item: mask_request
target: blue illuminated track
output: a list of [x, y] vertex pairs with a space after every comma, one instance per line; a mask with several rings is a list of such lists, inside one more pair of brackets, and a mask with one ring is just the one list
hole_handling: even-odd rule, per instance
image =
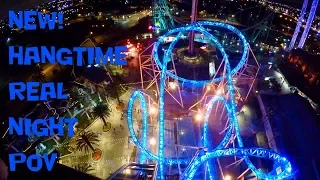
[[289, 52], [294, 48], [296, 40], [300, 31], [304, 18], [308, 4], [308, 0], [304, 0], [300, 15], [293, 35], [288, 48], [287, 49], [288, 53]]
[[[200, 166], [209, 160], [220, 157], [237, 156], [243, 158], [250, 169], [255, 173], [258, 178], [265, 179], [284, 179], [294, 177], [294, 173], [290, 162], [284, 157], [282, 157], [277, 153], [267, 149], [257, 148], [245, 148], [240, 134], [240, 130], [236, 114], [236, 107], [232, 77], [246, 62], [249, 51], [249, 46], [246, 40], [240, 31], [231, 25], [215, 22], [206, 22], [200, 22], [172, 30], [159, 38], [154, 47], [153, 51], [155, 61], [161, 70], [160, 78], [159, 101], [159, 115], [158, 119], [159, 125], [159, 131], [158, 154], [155, 154], [147, 149], [148, 117], [148, 107], [144, 96], [142, 92], [138, 90], [134, 91], [129, 101], [128, 108], [128, 123], [131, 140], [142, 153], [141, 163], [147, 158], [158, 162], [159, 166], [159, 170], [157, 175], [157, 179], [165, 179], [165, 166], [175, 164], [189, 164], [184, 177], [179, 177], [182, 179], [192, 179]], [[203, 140], [202, 144], [206, 147], [212, 146], [208, 140], [209, 129], [208, 125], [210, 114], [214, 104], [219, 101], [223, 103], [227, 110], [229, 117], [230, 124], [228, 129], [226, 130], [225, 135], [220, 144], [213, 148], [209, 148], [205, 153], [200, 155], [191, 161], [191, 159], [173, 159], [164, 157], [164, 113], [165, 81], [167, 76], [186, 83], [205, 85], [212, 82], [226, 81], [229, 94], [228, 98], [221, 96], [214, 96], [209, 102], [206, 107], [203, 130]], [[211, 43], [215, 45], [222, 55], [225, 63], [226, 72], [225, 75], [211, 80], [203, 81], [191, 80], [180, 77], [168, 71], [167, 70], [167, 64], [171, 59], [171, 54], [175, 45], [182, 35], [189, 31], [194, 31], [202, 33], [210, 39]], [[230, 66], [228, 56], [218, 39], [208, 32], [202, 26], [208, 26], [222, 28], [229, 30], [236, 34], [241, 40], [243, 44], [243, 54], [237, 66], [232, 70]], [[275, 161], [275, 169], [281, 168], [281, 172], [277, 174], [266, 173], [259, 170], [253, 165], [249, 157], [259, 157]], [[139, 99], [142, 111], [142, 137], [140, 141], [134, 131], [132, 117], [132, 111], [135, 99]], [[177, 34], [164, 55], [161, 62], [158, 53], [159, 45], [163, 42], [165, 37], [173, 34]], [[226, 148], [230, 140], [233, 135], [236, 135], [237, 139], [238, 148]], [[212, 169], [208, 168], [210, 177]], [[212, 176], [210, 179], [214, 179]]]
[[313, 22], [314, 16], [315, 16], [318, 5], [319, 0], [313, 0], [310, 11], [307, 21], [305, 28], [301, 37], [300, 41], [298, 45], [299, 46], [297, 47], [302, 49], [308, 37], [311, 26]]

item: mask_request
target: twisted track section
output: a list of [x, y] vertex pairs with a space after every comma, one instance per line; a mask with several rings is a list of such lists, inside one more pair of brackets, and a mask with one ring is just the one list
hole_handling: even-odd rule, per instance
[[[255, 148], [245, 148], [240, 134], [240, 130], [236, 114], [236, 107], [232, 77], [246, 62], [249, 51], [249, 46], [246, 40], [240, 31], [231, 25], [215, 22], [202, 21], [185, 27], [172, 30], [159, 38], [154, 47], [154, 59], [161, 71], [160, 77], [159, 100], [159, 133], [158, 154], [155, 154], [148, 150], [147, 146], [148, 120], [148, 107], [144, 96], [142, 92], [137, 90], [133, 93], [129, 101], [128, 108], [128, 124], [131, 137], [131, 141], [135, 144], [142, 153], [141, 162], [148, 158], [157, 161], [159, 165], [159, 170], [157, 179], [165, 179], [165, 165], [178, 164], [189, 164], [189, 166], [181, 179], [191, 180], [201, 165], [211, 159], [230, 156], [238, 156], [244, 159], [250, 169], [256, 174], [258, 178], [267, 179], [283, 179], [293, 177], [295, 173], [293, 171], [290, 163], [287, 159], [272, 151], [267, 149]], [[186, 83], [197, 84], [204, 85], [211, 82], [218, 82], [223, 80], [227, 82], [227, 87], [229, 94], [228, 99], [222, 96], [216, 96], [211, 99], [207, 105], [204, 121], [203, 134], [203, 146], [208, 148], [208, 151], [196, 157], [191, 162], [191, 159], [173, 159], [164, 157], [164, 112], [165, 80], [167, 76]], [[226, 71], [225, 75], [214, 79], [201, 81], [185, 79], [172, 73], [167, 70], [167, 64], [171, 59], [171, 53], [175, 45], [184, 33], [189, 31], [196, 31], [202, 33], [210, 39], [212, 44], [214, 44], [221, 53], [224, 59]], [[231, 69], [227, 54], [218, 39], [208, 32], [202, 26], [208, 26], [222, 28], [229, 30], [238, 35], [242, 41], [244, 49], [243, 54], [237, 66], [233, 69]], [[209, 131], [208, 127], [209, 117], [214, 104], [219, 101], [223, 102], [229, 116], [229, 125], [224, 137], [218, 146], [212, 148], [208, 139]], [[270, 173], [265, 173], [257, 169], [253, 164], [249, 158], [250, 156], [255, 157], [259, 157], [269, 159], [275, 161], [275, 169], [280, 167], [282, 171], [278, 174]], [[132, 111], [135, 99], [139, 99], [142, 111], [142, 121], [143, 125], [141, 139], [139, 140], [134, 130], [132, 118]], [[164, 42], [164, 38], [174, 33], [178, 33], [166, 52], [161, 63], [158, 53], [158, 49], [161, 43]], [[237, 138], [238, 148], [225, 148], [234, 134]], [[209, 173], [213, 170], [208, 168]], [[214, 179], [210, 174], [210, 179]]]

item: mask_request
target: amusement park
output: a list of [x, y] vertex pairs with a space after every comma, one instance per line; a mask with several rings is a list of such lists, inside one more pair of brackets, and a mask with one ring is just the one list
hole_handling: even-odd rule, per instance
[[[55, 100], [38, 103], [31, 107], [26, 108], [16, 104], [10, 105], [25, 118], [38, 117], [45, 119], [51, 116], [76, 118], [80, 121], [73, 127], [75, 137], [60, 136], [56, 135], [46, 138], [38, 138], [32, 134], [25, 138], [8, 136], [8, 129], [4, 128], [0, 133], [6, 152], [19, 152], [40, 154], [58, 152], [57, 164], [88, 176], [79, 179], [138, 180], [254, 180], [260, 179], [273, 180], [320, 179], [320, 147], [319, 98], [316, 94], [319, 87], [320, 74], [318, 61], [314, 66], [297, 54], [309, 53], [312, 61], [318, 60], [320, 52], [320, 18], [317, 11], [319, 0], [303, 0], [297, 7], [278, 2], [264, 0], [260, 1], [238, 0], [221, 1], [209, 0], [153, 0], [147, 3], [142, 0], [136, 5], [122, 5], [128, 9], [119, 12], [96, 9], [100, 6], [108, 5], [109, 1], [102, 5], [95, 0], [67, 1], [54, 1], [38, 7], [37, 11], [46, 11], [61, 6], [61, 11], [67, 15], [63, 36], [56, 32], [43, 38], [53, 38], [52, 42], [67, 45], [77, 42], [82, 47], [98, 47], [102, 49], [113, 46], [127, 46], [126, 57], [127, 65], [120, 66], [99, 63], [82, 67], [53, 64], [35, 65], [30, 74], [23, 75], [26, 81], [39, 80], [43, 82], [61, 80], [67, 83], [64, 92], [69, 96], [68, 100]], [[26, 43], [31, 35], [21, 29], [16, 37], [11, 37], [6, 40], [6, 44]], [[288, 71], [289, 67], [307, 69], [310, 65], [312, 70], [302, 70], [305, 75], [300, 78], [295, 71]], [[294, 83], [299, 80], [308, 83], [308, 88]], [[86, 29], [82, 39], [76, 36]], [[130, 0], [121, 1], [118, 3], [131, 4]], [[54, 38], [60, 36], [60, 41]]]

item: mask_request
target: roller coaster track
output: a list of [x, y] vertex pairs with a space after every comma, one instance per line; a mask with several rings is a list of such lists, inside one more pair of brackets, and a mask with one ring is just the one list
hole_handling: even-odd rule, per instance
[[[270, 14], [269, 14], [261, 20], [255, 24], [251, 26], [240, 30], [242, 32], [248, 31], [257, 27], [261, 25], [270, 19], [273, 15], [272, 13]], [[183, 23], [184, 24], [189, 23], [188, 21], [183, 19], [176, 16], [173, 16], [173, 19], [177, 22], [181, 24]], [[234, 22], [230, 21], [226, 22], [229, 24], [231, 24], [237, 26], [244, 26], [244, 25]], [[199, 17], [198, 20], [205, 20], [209, 21], [213, 19], [211, 18], [203, 18]], [[224, 20], [220, 20], [220, 22], [218, 19], [218, 22], [225, 23], [225, 21]]]
[[[142, 154], [140, 158], [140, 163], [145, 163], [147, 158], [158, 162], [159, 168], [157, 179], [165, 180], [165, 166], [169, 166], [173, 164], [188, 164], [187, 170], [180, 179], [192, 180], [201, 165], [212, 159], [233, 156], [241, 157], [248, 166], [255, 174], [258, 178], [265, 179], [270, 179], [274, 180], [291, 178], [296, 174], [290, 162], [286, 158], [271, 150], [253, 147], [245, 148], [240, 133], [240, 128], [238, 122], [236, 110], [236, 106], [233, 81], [232, 76], [245, 64], [250, 47], [248, 43], [241, 32], [233, 26], [227, 24], [215, 22], [203, 21], [184, 27], [173, 29], [158, 39], [154, 46], [153, 53], [155, 62], [161, 70], [160, 78], [159, 101], [159, 109], [158, 122], [159, 130], [158, 155], [149, 150], [147, 145], [148, 129], [148, 108], [144, 93], [138, 90], [134, 91], [129, 100], [127, 116], [128, 124], [131, 140], [137, 147]], [[212, 83], [224, 81], [228, 90], [228, 95], [215, 96], [206, 104], [202, 136], [201, 142], [206, 151], [199, 153], [191, 159], [179, 158], [168, 158], [164, 156], [164, 146], [165, 142], [164, 127], [164, 113], [165, 83], [168, 76], [178, 81], [192, 84], [205, 85]], [[174, 47], [183, 34], [191, 31], [195, 31], [203, 34], [209, 38], [211, 43], [214, 43], [222, 55], [225, 63], [225, 73], [221, 76], [208, 81], [189, 80], [178, 76], [167, 70], [167, 65], [171, 60], [171, 54]], [[208, 32], [204, 26], [223, 28], [230, 30], [239, 37], [243, 44], [243, 54], [237, 66], [232, 70], [225, 50], [217, 38]], [[220, 144], [212, 148], [209, 139], [208, 125], [212, 108], [217, 102], [221, 102], [226, 108], [229, 118], [230, 123]], [[141, 138], [138, 138], [134, 129], [132, 114], [134, 102], [139, 98], [142, 116], [142, 127]], [[269, 159], [275, 162], [273, 171], [270, 173], [263, 172], [253, 165], [249, 157], [255, 157]], [[164, 42], [165, 37], [178, 33], [174, 38], [161, 61], [158, 52], [160, 44]], [[227, 148], [232, 137], [236, 137], [237, 144], [238, 148]], [[207, 166], [207, 170], [209, 174], [210, 180], [214, 179], [211, 173], [215, 171], [212, 166]], [[276, 169], [282, 171], [274, 175]]]
[[153, 0], [153, 18], [154, 24], [160, 31], [167, 30], [174, 27], [174, 21], [170, 13], [170, 8], [169, 10], [168, 4], [166, 0]]

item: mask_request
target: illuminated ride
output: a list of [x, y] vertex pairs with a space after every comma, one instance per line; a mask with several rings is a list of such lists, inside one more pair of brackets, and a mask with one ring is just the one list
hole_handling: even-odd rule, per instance
[[304, 45], [306, 40], [308, 37], [311, 26], [313, 22], [314, 16], [315, 16], [318, 5], [319, 0], [313, 0], [311, 7], [310, 12], [308, 16], [307, 22], [304, 30], [299, 43], [298, 46], [298, 48], [303, 48]]
[[[305, 42], [308, 37], [311, 26], [313, 22], [314, 16], [315, 16], [318, 5], [319, 0], [313, 0], [312, 3], [309, 15], [308, 16], [305, 27], [300, 39], [299, 43], [297, 47], [301, 49], [304, 47]], [[294, 48], [296, 41], [302, 25], [308, 4], [308, 0], [304, 0], [300, 15], [294, 33], [290, 42], [290, 44], [287, 50], [289, 52]]]
[[303, 22], [307, 7], [308, 3], [308, 0], [304, 0], [300, 15], [298, 20], [297, 23], [295, 30], [289, 45], [287, 49], [288, 53], [289, 52], [293, 49], [299, 33], [302, 25], [302, 21]]
[[169, 7], [168, 6], [167, 0], [153, 0], [152, 10], [153, 16], [153, 24], [157, 30], [158, 32], [167, 30], [171, 28], [173, 28], [174, 24], [173, 18], [172, 18]]
[[[209, 72], [214, 70], [214, 74], [206, 80], [199, 81], [197, 80], [192, 80], [188, 81], [187, 78], [181, 76], [175, 61], [171, 61], [171, 69], [167, 69], [168, 75], [166, 78], [166, 91], [174, 101], [184, 108], [187, 105], [185, 97], [183, 94], [190, 86], [207, 88], [207, 90], [216, 91], [226, 83], [218, 80], [222, 78], [220, 77], [218, 72], [223, 72], [223, 59], [220, 64], [213, 61], [213, 69], [210, 63], [208, 66]], [[167, 36], [164, 36], [164, 42], [156, 42], [152, 44], [139, 54], [141, 88], [145, 91], [154, 91], [157, 96], [159, 93], [159, 82], [162, 66], [158, 57], [153, 54], [157, 53], [153, 49], [173, 41], [174, 37], [176, 33], [173, 33]], [[246, 101], [255, 82], [260, 66], [255, 56], [250, 47], [248, 49], [248, 53], [242, 56], [243, 61], [240, 64], [233, 68], [233, 80], [236, 87], [248, 85], [249, 87], [241, 91], [237, 88], [235, 90], [237, 101]], [[194, 41], [204, 44], [209, 44], [209, 38], [198, 32], [195, 32], [195, 36]], [[225, 50], [233, 49], [231, 48], [236, 46], [237, 50], [241, 46], [241, 40], [239, 39], [234, 46], [228, 45]], [[187, 36], [182, 35], [181, 39], [185, 40]], [[205, 101], [208, 99], [204, 96], [202, 100]], [[240, 50], [237, 54], [241, 54]], [[205, 49], [208, 46], [204, 45]]]
[[[235, 82], [235, 86], [237, 87], [245, 85], [249, 85], [249, 88], [244, 89], [240, 93], [239, 88], [234, 89], [237, 97], [237, 101], [246, 101], [253, 86], [260, 66], [255, 57], [250, 47], [249, 49], [250, 53], [247, 53], [246, 61], [243, 61], [243, 64], [239, 65], [233, 71], [233, 78]], [[139, 54], [140, 73], [141, 83], [141, 88], [144, 90], [150, 90], [155, 84], [156, 88], [156, 94], [158, 97], [159, 91], [159, 86], [158, 82], [161, 74], [160, 60], [155, 59], [154, 53], [152, 50], [155, 46], [156, 43], [152, 44]], [[167, 85], [165, 89], [168, 94], [182, 107], [186, 107], [186, 103], [182, 93], [190, 85], [189, 81], [182, 80], [183, 78], [174, 62], [173, 61], [171, 69], [167, 69], [168, 73], [172, 75], [166, 77]], [[176, 20], [177, 17], [169, 14], [169, 9], [167, 8], [167, 4], [165, 0], [154, 0], [153, 13], [159, 14], [163, 18], [158, 18], [159, 16], [154, 14], [153, 17], [154, 23], [159, 22], [167, 22], [165, 24], [172, 25], [172, 19]], [[208, 43], [209, 39], [201, 33], [190, 31], [189, 35], [189, 44], [188, 49], [189, 54], [194, 54], [194, 42]], [[205, 89], [206, 84], [213, 91], [224, 85], [218, 83], [221, 81], [214, 81], [210, 84], [207, 83], [211, 81], [210, 79], [202, 83], [190, 83], [198, 87], [202, 85]], [[257, 28], [272, 17], [271, 13], [260, 22], [258, 22], [242, 31], [246, 31]], [[193, 0], [192, 6], [191, 23], [192, 24], [196, 21], [197, 7], [197, 0]], [[227, 51], [238, 48], [239, 43], [230, 43], [228, 44], [223, 42]], [[224, 67], [220, 66], [215, 63], [209, 64], [210, 72], [213, 68], [216, 73]], [[165, 36], [165, 41], [160, 43], [167, 43], [172, 41], [174, 34], [169, 34], [171, 35]], [[234, 38], [233, 33], [229, 32], [224, 34], [232, 39]], [[195, 106], [199, 104], [198, 102], [189, 108], [196, 111]], [[216, 79], [217, 74], [214, 74], [214, 77], [211, 76], [212, 79]], [[165, 29], [158, 27], [156, 29], [160, 31]], [[207, 101], [207, 97], [203, 97], [203, 101]], [[255, 39], [260, 35], [256, 32]], [[158, 7], [163, 7], [161, 11], [159, 11]], [[161, 6], [157, 6], [157, 4], [164, 4]], [[172, 39], [167, 42], [167, 38]], [[186, 21], [183, 24], [191, 22]], [[229, 42], [228, 38], [224, 39]], [[263, 28], [258, 28], [265, 30], [264, 26]], [[159, 42], [157, 42], [157, 46], [159, 46]], [[243, 11], [239, 11], [240, 14]], [[180, 86], [176, 84], [180, 83]]]
[[[244, 15], [242, 14], [245, 14], [252, 10], [252, 9], [256, 9], [258, 12], [257, 17], [263, 17], [261, 18], [253, 18], [245, 19], [246, 21], [245, 22], [234, 20], [225, 19], [217, 20], [216, 18], [204, 16], [199, 16], [196, 18], [197, 20], [208, 21], [218, 21], [224, 23], [226, 23], [237, 26], [242, 27], [241, 32], [244, 33], [250, 34], [250, 37], [247, 38], [249, 42], [250, 42], [254, 43], [257, 39], [261, 39], [266, 40], [269, 38], [269, 33], [270, 33], [274, 17], [274, 12], [269, 10], [264, 13], [260, 10], [264, 7], [263, 4], [258, 4], [260, 5], [248, 7], [240, 10], [240, 11], [233, 13], [232, 18], [240, 17], [240, 21]], [[186, 24], [191, 23], [187, 20], [188, 16], [186, 19], [173, 15], [174, 20], [179, 24]], [[192, 24], [195, 21], [191, 21]], [[226, 33], [229, 34], [231, 33]]]
[[[234, 27], [230, 25], [222, 23], [204, 21], [195, 23], [185, 27], [174, 29], [159, 38], [153, 49], [153, 53], [155, 61], [161, 70], [160, 78], [158, 122], [158, 153], [153, 153], [147, 146], [149, 110], [153, 107], [147, 105], [146, 94], [142, 91], [138, 90], [134, 91], [129, 101], [127, 116], [130, 135], [130, 139], [137, 147], [141, 151], [140, 162], [145, 163], [146, 159], [150, 159], [158, 163], [158, 168], [157, 179], [165, 179], [165, 167], [177, 164], [184, 164], [188, 166], [180, 176], [180, 179], [193, 179], [199, 167], [210, 160], [217, 158], [233, 156], [241, 157], [247, 165], [255, 174], [258, 178], [265, 179], [283, 179], [292, 178], [295, 174], [290, 162], [284, 157], [273, 151], [267, 149], [251, 147], [246, 149], [241, 138], [239, 125], [236, 113], [235, 90], [232, 78], [245, 63], [249, 52], [249, 45], [240, 31]], [[164, 109], [165, 105], [164, 101], [165, 97], [166, 80], [168, 76], [178, 81], [201, 85], [205, 85], [214, 82], [226, 82], [227, 93], [213, 96], [207, 104], [205, 104], [204, 122], [202, 131], [201, 148], [199, 146], [201, 153], [196, 153], [193, 158], [165, 158], [164, 151], [165, 136], [164, 132], [165, 114]], [[215, 45], [222, 55], [225, 63], [225, 73], [222, 77], [214, 78], [209, 81], [203, 81], [191, 80], [180, 77], [173, 73], [167, 70], [168, 63], [171, 59], [171, 54], [174, 47], [179, 39], [184, 33], [190, 31], [199, 32], [210, 38], [211, 43]], [[218, 39], [207, 31], [203, 26], [208, 26], [218, 28], [224, 28], [229, 30], [236, 34], [241, 40], [243, 44], [243, 54], [238, 64], [235, 68], [231, 69], [227, 54]], [[212, 147], [208, 140], [210, 137], [208, 123], [213, 120], [209, 118], [214, 104], [221, 102], [227, 110], [229, 118], [229, 125], [222, 140], [216, 147]], [[262, 172], [254, 166], [249, 157], [256, 157], [273, 160], [274, 162], [274, 170], [269, 173]], [[132, 116], [134, 103], [138, 99], [140, 102], [142, 117], [142, 126], [140, 138], [136, 135]], [[164, 40], [168, 36], [175, 33], [178, 33], [165, 53], [161, 63], [158, 51], [158, 47]], [[211, 166], [206, 166], [209, 173], [210, 180], [215, 178], [211, 176], [213, 170]], [[237, 141], [237, 147], [227, 148], [231, 141]]]

